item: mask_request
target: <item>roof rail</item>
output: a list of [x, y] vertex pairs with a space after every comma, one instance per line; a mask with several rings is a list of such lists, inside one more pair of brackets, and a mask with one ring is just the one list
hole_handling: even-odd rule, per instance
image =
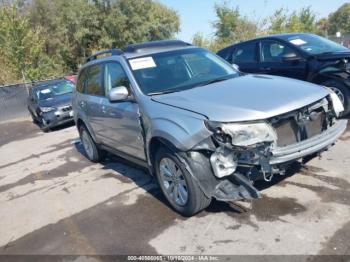
[[125, 52], [130, 52], [130, 53], [139, 51], [145, 49], [157, 48], [166, 47], [173, 47], [190, 46], [192, 45], [188, 43], [180, 40], [163, 40], [161, 41], [156, 41], [146, 42], [138, 44], [132, 44], [127, 46], [122, 50]]
[[112, 56], [116, 55], [120, 55], [124, 52], [118, 49], [110, 49], [108, 50], [102, 51], [94, 54], [86, 59], [86, 63], [97, 59], [99, 58], [97, 57], [105, 54], [110, 54]]

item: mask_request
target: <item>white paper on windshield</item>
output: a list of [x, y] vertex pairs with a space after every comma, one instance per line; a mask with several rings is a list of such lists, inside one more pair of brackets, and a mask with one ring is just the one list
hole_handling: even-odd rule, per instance
[[40, 91], [42, 94], [46, 94], [51, 93], [51, 90], [49, 89], [44, 89]]
[[293, 39], [289, 41], [291, 43], [295, 45], [302, 45], [308, 43], [303, 40], [298, 38], [299, 39]]
[[156, 67], [156, 65], [152, 57], [143, 57], [145, 58], [141, 58], [133, 59], [129, 60], [132, 70], [137, 70], [141, 69], [152, 68]]

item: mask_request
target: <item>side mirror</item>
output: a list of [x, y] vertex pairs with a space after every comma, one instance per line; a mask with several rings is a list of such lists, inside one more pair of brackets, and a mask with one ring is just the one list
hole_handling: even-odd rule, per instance
[[301, 59], [301, 57], [294, 53], [288, 53], [284, 55], [283, 54], [282, 61], [285, 62], [299, 62]]
[[234, 64], [231, 64], [234, 69], [238, 71], [239, 71], [239, 66], [237, 64], [233, 63]]
[[108, 96], [110, 102], [117, 102], [124, 101], [129, 97], [129, 93], [127, 88], [124, 86], [120, 86], [118, 87], [112, 88], [109, 93]]

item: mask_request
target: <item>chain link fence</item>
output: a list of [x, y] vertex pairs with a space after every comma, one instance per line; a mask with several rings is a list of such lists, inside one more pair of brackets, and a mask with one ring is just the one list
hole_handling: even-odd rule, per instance
[[29, 113], [27, 109], [27, 102], [28, 90], [33, 84], [18, 84], [16, 85], [4, 86], [0, 87], [0, 123], [3, 122], [8, 121], [19, 118], [29, 117]]

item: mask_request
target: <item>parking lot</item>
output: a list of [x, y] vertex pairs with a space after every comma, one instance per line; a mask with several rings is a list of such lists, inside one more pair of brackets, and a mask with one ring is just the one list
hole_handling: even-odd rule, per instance
[[161, 194], [155, 181], [143, 170], [121, 159], [111, 156], [102, 164], [94, 164], [86, 160], [75, 126], [66, 126], [45, 134], [27, 118], [0, 124], [0, 254], [145, 254], [247, 254], [251, 255], [266, 254], [299, 254], [303, 255], [326, 254], [350, 255], [350, 175], [350, 126], [335, 146], [323, 155], [322, 159], [314, 159], [304, 167], [296, 165], [285, 177], [277, 177], [269, 184], [260, 184], [264, 197], [254, 202], [231, 204], [214, 202], [203, 212], [190, 218], [183, 218], [170, 209]]

